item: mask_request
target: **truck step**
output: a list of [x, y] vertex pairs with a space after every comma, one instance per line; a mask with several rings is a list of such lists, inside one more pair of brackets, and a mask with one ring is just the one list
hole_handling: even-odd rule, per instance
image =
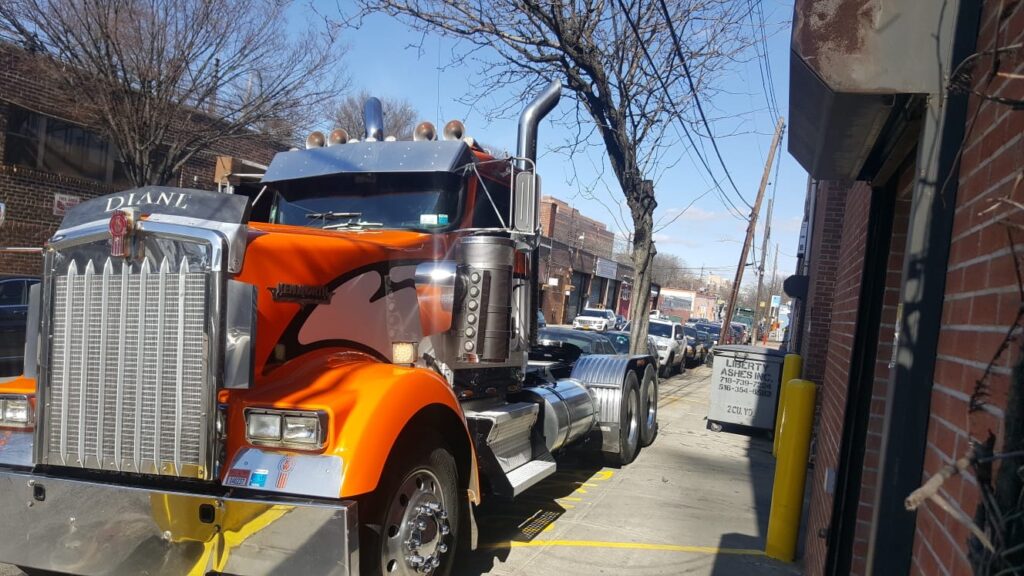
[[508, 480], [512, 487], [513, 493], [513, 497], [516, 497], [545, 478], [555, 473], [557, 466], [549, 453], [539, 459], [531, 461], [515, 469], [507, 474]]
[[496, 407], [486, 411], [477, 412], [467, 411], [467, 419], [471, 422], [487, 422], [486, 445], [494, 454], [503, 472], [507, 473], [520, 467], [532, 459], [531, 430], [538, 417], [539, 407], [536, 403], [519, 402]]

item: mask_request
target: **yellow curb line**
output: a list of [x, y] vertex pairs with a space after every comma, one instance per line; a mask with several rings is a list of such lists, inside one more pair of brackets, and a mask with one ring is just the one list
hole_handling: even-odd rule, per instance
[[622, 542], [582, 541], [576, 540], [535, 540], [527, 542], [513, 541], [509, 543], [512, 547], [571, 547], [594, 548], [629, 549], [655, 551], [684, 552], [689, 553], [757, 556], [765, 556], [764, 550], [724, 548], [703, 546], [688, 546]]

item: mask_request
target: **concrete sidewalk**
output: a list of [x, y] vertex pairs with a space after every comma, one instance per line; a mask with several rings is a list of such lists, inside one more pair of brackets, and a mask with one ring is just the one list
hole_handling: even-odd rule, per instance
[[768, 441], [708, 431], [705, 426], [711, 370], [703, 366], [661, 383], [660, 434], [653, 445], [641, 452], [634, 464], [622, 469], [604, 468], [600, 460], [585, 453], [570, 453], [559, 458], [559, 472], [514, 502], [488, 502], [477, 514], [482, 549], [466, 556], [454, 573], [461, 575], [483, 574], [557, 576], [604, 574], [666, 575], [688, 574], [722, 576], [737, 574], [780, 575], [800, 574], [799, 566], [772, 561], [763, 556], [774, 466]]

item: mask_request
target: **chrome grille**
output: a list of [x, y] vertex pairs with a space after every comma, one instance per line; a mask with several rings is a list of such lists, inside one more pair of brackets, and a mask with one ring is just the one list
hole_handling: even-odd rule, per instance
[[165, 257], [155, 271], [148, 257], [135, 270], [129, 262], [115, 263], [107, 257], [98, 273], [91, 259], [81, 272], [74, 260], [69, 264], [66, 274], [53, 277], [50, 388], [47, 405], [46, 459], [49, 464], [122, 471], [206, 478], [207, 474], [205, 399], [207, 395], [204, 337], [206, 330], [208, 273], [190, 270], [186, 258], [175, 264]]

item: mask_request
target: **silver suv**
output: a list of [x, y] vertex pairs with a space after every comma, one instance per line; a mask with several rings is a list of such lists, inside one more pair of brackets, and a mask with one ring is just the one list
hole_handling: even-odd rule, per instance
[[648, 335], [654, 339], [657, 349], [660, 377], [667, 378], [677, 371], [682, 372], [684, 365], [686, 340], [684, 334], [684, 328], [680, 323], [664, 320], [658, 320], [651, 318], [649, 322]]

